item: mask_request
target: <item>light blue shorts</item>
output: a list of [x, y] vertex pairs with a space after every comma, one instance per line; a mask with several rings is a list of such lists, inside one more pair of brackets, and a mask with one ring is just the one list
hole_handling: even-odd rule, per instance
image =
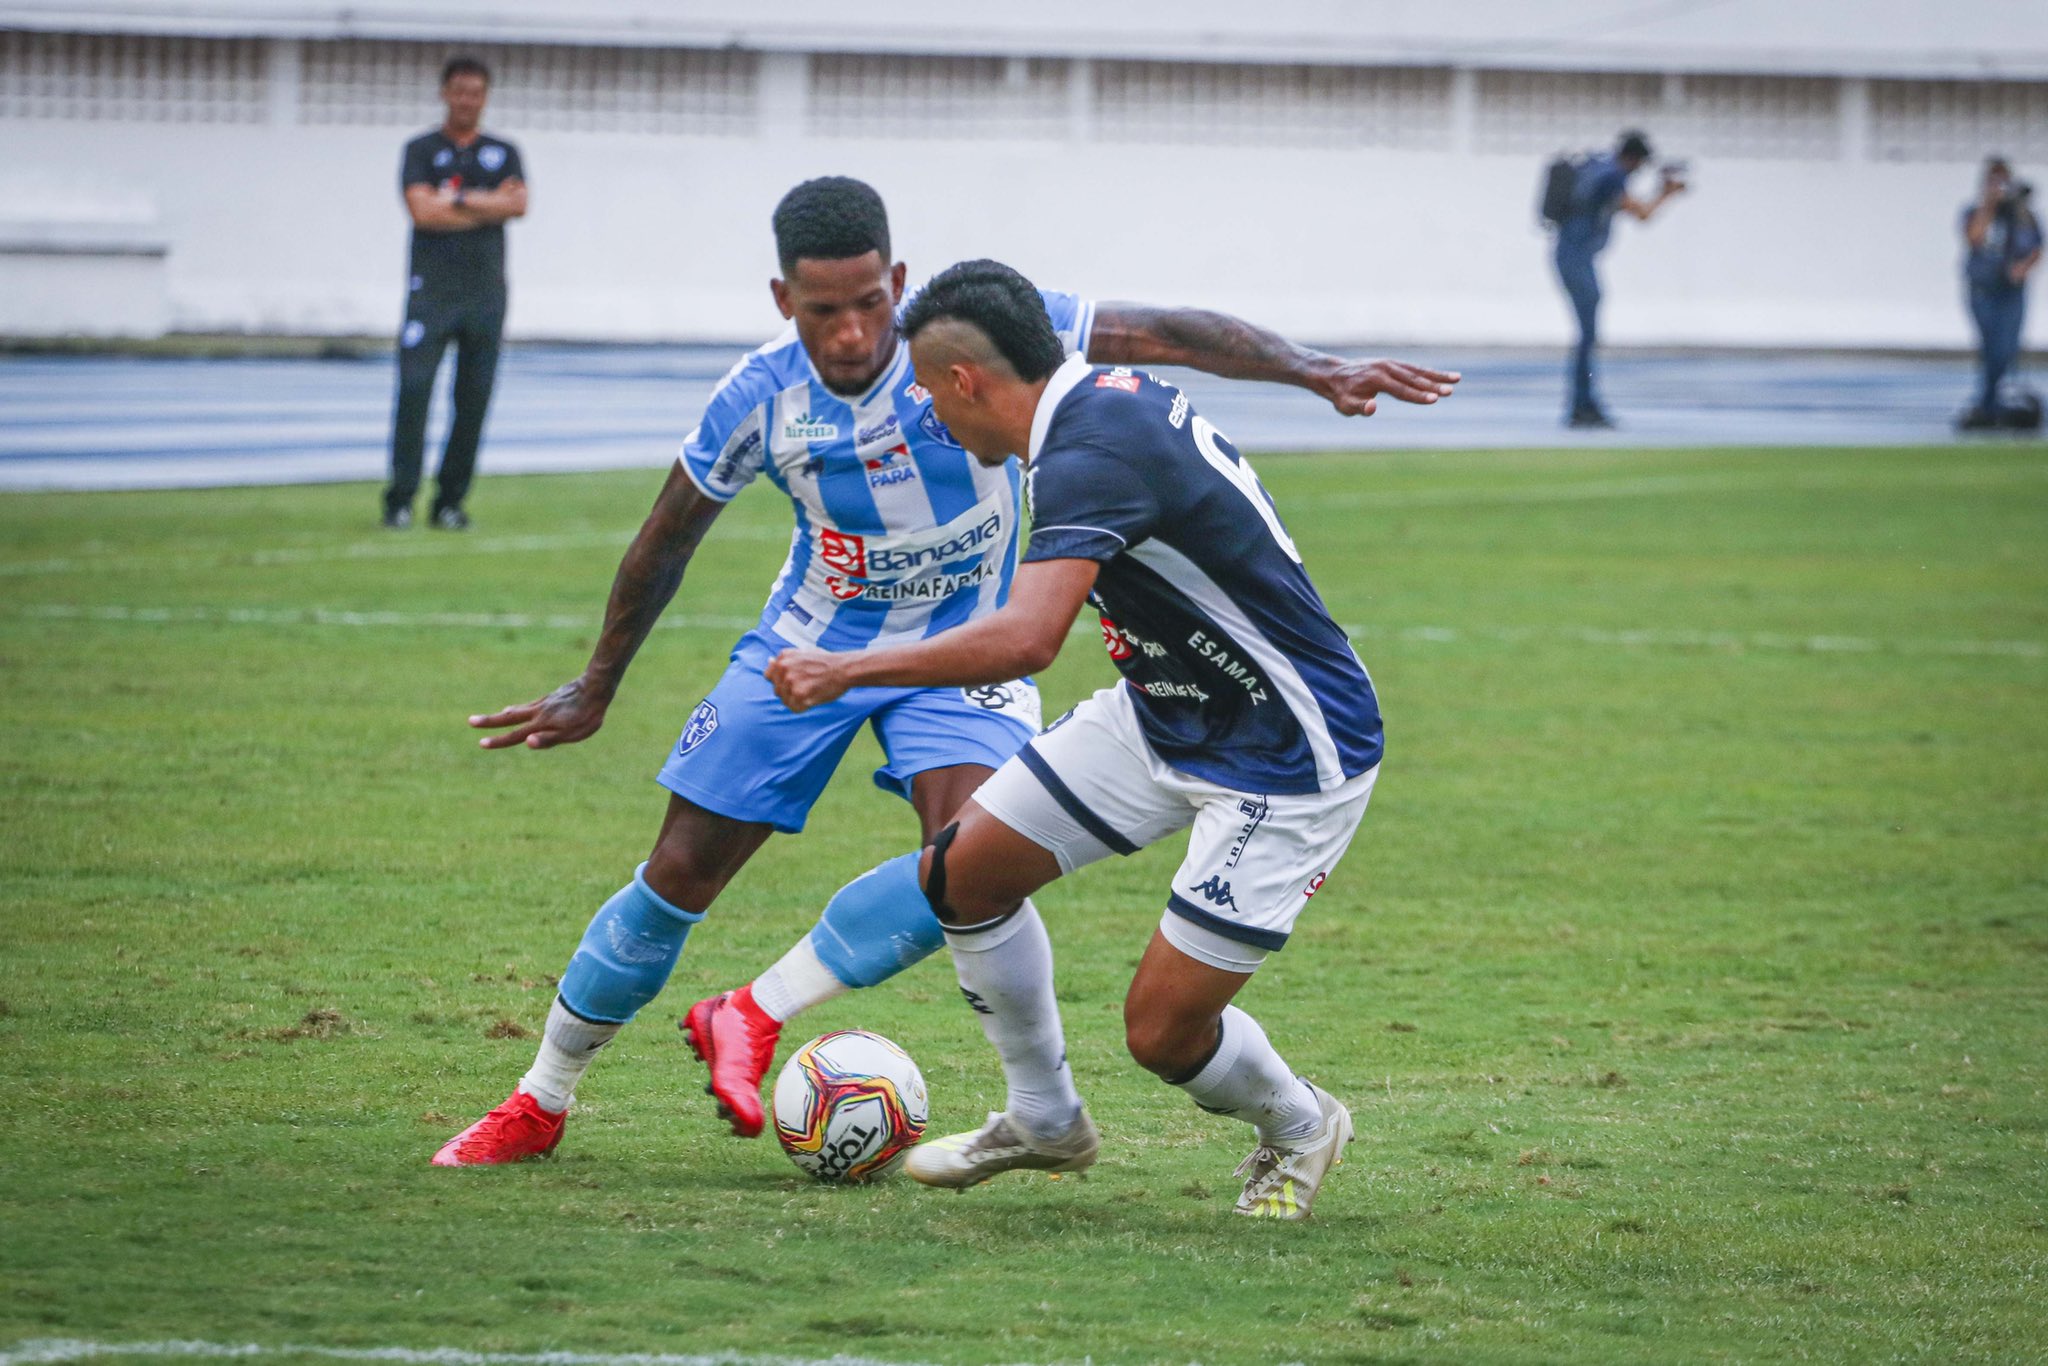
[[1038, 732], [1041, 709], [1035, 684], [1028, 680], [977, 688], [862, 688], [802, 713], [790, 712], [761, 673], [772, 651], [750, 640], [742, 642], [723, 678], [693, 712], [657, 778], [663, 787], [692, 803], [740, 821], [767, 823], [783, 833], [798, 833], [862, 724], [871, 724], [887, 760], [872, 776], [877, 786], [908, 799], [913, 777], [928, 770], [971, 763], [997, 769]]

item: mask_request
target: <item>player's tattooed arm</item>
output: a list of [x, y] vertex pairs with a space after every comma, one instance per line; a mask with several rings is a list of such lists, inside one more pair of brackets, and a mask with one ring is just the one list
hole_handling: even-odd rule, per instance
[[603, 628], [583, 674], [535, 701], [468, 718], [472, 727], [500, 731], [479, 741], [483, 749], [498, 749], [521, 745], [538, 750], [584, 739], [598, 730], [629, 664], [680, 585], [687, 565], [724, 504], [703, 494], [678, 461], [645, 522], [623, 556], [608, 599]]
[[1394, 360], [1350, 360], [1299, 345], [1255, 324], [1216, 311], [1115, 302], [1098, 304], [1086, 358], [1098, 364], [1181, 365], [1229, 378], [1290, 384], [1320, 394], [1345, 416], [1372, 414], [1381, 393], [1409, 403], [1430, 404], [1451, 394], [1461, 375]]

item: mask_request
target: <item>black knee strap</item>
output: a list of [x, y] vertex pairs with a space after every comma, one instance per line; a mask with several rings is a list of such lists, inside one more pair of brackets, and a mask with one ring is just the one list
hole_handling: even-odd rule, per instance
[[931, 859], [923, 890], [934, 915], [944, 924], [950, 924], [952, 919], [951, 909], [945, 903], [947, 880], [945, 862], [947, 851], [959, 832], [958, 821], [947, 824], [934, 838], [931, 845]]

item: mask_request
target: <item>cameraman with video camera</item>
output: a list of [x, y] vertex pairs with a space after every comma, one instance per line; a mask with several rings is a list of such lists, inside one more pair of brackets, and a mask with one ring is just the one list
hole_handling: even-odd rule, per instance
[[2000, 398], [1999, 387], [2019, 353], [2024, 322], [2026, 280], [2042, 256], [2043, 234], [2030, 203], [2032, 186], [2016, 181], [2006, 160], [1993, 156], [1986, 162], [1978, 199], [1963, 209], [1961, 224], [1966, 246], [1964, 272], [1971, 315], [1979, 335], [1981, 382], [1975, 405], [1959, 418], [1959, 429], [2038, 428], [2042, 419], [2038, 399], [2009, 403]]
[[1554, 258], [1559, 278], [1574, 312], [1580, 334], [1569, 369], [1570, 403], [1565, 422], [1573, 428], [1609, 428], [1614, 425], [1595, 398], [1592, 378], [1597, 309], [1602, 296], [1594, 261], [1608, 243], [1612, 219], [1618, 210], [1645, 222], [1668, 200], [1685, 189], [1682, 164], [1668, 164], [1662, 168], [1660, 188], [1653, 198], [1639, 201], [1628, 193], [1629, 180], [1651, 157], [1651, 147], [1643, 132], [1623, 132], [1613, 152], [1552, 163], [1545, 188], [1542, 215], [1556, 230]]

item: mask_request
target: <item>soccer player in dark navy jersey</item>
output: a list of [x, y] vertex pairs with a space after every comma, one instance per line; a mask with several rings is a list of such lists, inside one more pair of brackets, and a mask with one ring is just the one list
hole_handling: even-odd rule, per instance
[[469, 524], [462, 505], [470, 484], [497, 365], [507, 300], [504, 222], [526, 214], [527, 192], [523, 164], [516, 146], [480, 130], [480, 120], [489, 92], [489, 70], [475, 58], [456, 57], [445, 66], [440, 90], [448, 113], [443, 126], [411, 140], [402, 154], [401, 189], [412, 223], [407, 310], [398, 345], [398, 385], [392, 437], [390, 481], [384, 493], [384, 526], [409, 528], [420, 479], [430, 396], [444, 351], [452, 340], [458, 348], [451, 423], [438, 472], [430, 522], [441, 529], [462, 530]]
[[1101, 368], [1062, 352], [1038, 290], [1009, 267], [981, 260], [942, 272], [908, 308], [901, 322], [918, 379], [951, 432], [979, 460], [1024, 459], [1034, 529], [1005, 607], [917, 642], [853, 652], [789, 649], [766, 670], [783, 701], [798, 712], [864, 686], [970, 686], [1047, 668], [1084, 603], [1093, 603], [1122, 682], [1084, 701], [989, 777], [918, 859], [920, 882], [952, 950], [960, 985], [1004, 1063], [1009, 1099], [982, 1127], [913, 1149], [907, 1170], [925, 1184], [963, 1188], [1012, 1169], [1078, 1171], [1094, 1162], [1100, 1140], [1068, 1073], [1046, 942], [1029, 895], [1082, 865], [1188, 830], [1188, 850], [1124, 1003], [1128, 1046], [1138, 1061], [1208, 1110], [1246, 1120], [1258, 1131], [1236, 1212], [1253, 1217], [1303, 1219], [1353, 1131], [1346, 1107], [1289, 1069], [1253, 1018], [1230, 1002], [1267, 955], [1285, 945], [1295, 921], [1350, 844], [1376, 779], [1383, 741], [1378, 703], [1366, 670], [1323, 604], [1278, 513], [1246, 462], [1178, 390], [1123, 367]]
[[[906, 266], [893, 258], [886, 211], [874, 188], [846, 177], [822, 177], [793, 187], [772, 215], [781, 276], [770, 287], [788, 331], [740, 360], [720, 383], [617, 573], [600, 637], [582, 674], [541, 699], [471, 718], [486, 748], [551, 748], [595, 734], [628, 667], [724, 506], [759, 479], [789, 499], [794, 522], [789, 556], [757, 625], [735, 645], [726, 674], [691, 714], [659, 775], [670, 800], [649, 859], [591, 918], [552, 1003], [532, 1067], [505, 1101], [442, 1146], [437, 1165], [492, 1165], [534, 1158], [558, 1144], [576, 1086], [604, 1045], [663, 989], [691, 931], [772, 832], [797, 833], [859, 730], [872, 729], [887, 755], [875, 783], [910, 801], [928, 843], [954, 818], [964, 800], [1038, 731], [1038, 693], [1021, 668], [982, 687], [868, 688], [792, 714], [763, 676], [769, 660], [794, 645], [841, 650], [916, 642], [1000, 610], [1015, 577], [1022, 480], [1015, 461], [976, 459], [947, 429], [915, 375], [896, 319], [905, 297]], [[758, 1136], [766, 1120], [760, 1090], [785, 1022], [846, 991], [878, 985], [937, 951], [944, 939], [910, 853], [884, 864], [834, 897], [811, 930], [749, 984], [696, 1002], [683, 1028], [708, 1070], [710, 1091], [738, 1136]], [[1171, 364], [1310, 388], [1347, 416], [1371, 413], [1379, 396], [1430, 404], [1451, 393], [1456, 376], [1394, 361], [1351, 361], [1300, 347], [1244, 321], [1204, 310], [1097, 301], [1047, 290], [1035, 305], [1057, 348], [1111, 364]], [[1044, 931], [1029, 911], [1011, 918], [1012, 933]]]

